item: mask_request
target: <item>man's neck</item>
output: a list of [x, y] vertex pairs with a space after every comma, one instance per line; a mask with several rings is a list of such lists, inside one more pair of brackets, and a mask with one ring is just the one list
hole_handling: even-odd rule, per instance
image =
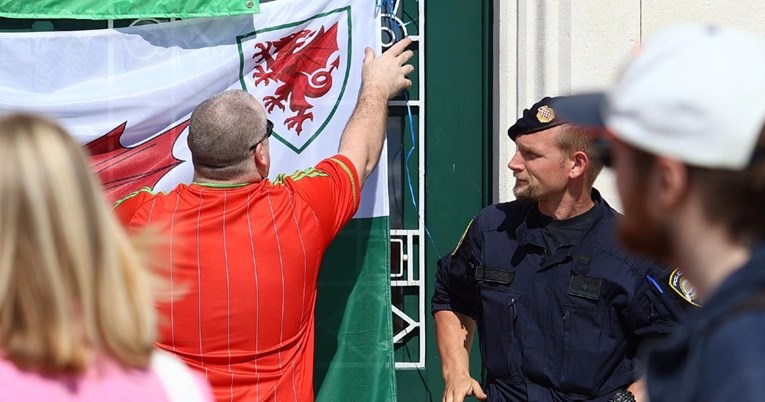
[[251, 177], [238, 177], [224, 180], [214, 179], [197, 174], [195, 174], [193, 178], [193, 182], [197, 184], [224, 187], [231, 186], [235, 186], [243, 184], [256, 183], [262, 181], [263, 179], [260, 175], [256, 174]]
[[732, 239], [725, 228], [711, 223], [701, 215], [686, 215], [681, 212], [678, 220], [675, 221], [674, 226], [682, 226], [675, 228], [673, 236], [675, 244], [676, 263], [680, 269], [694, 285], [702, 298], [707, 298], [720, 286], [725, 279], [741, 267], [750, 259], [751, 251], [749, 247]]
[[558, 197], [551, 199], [537, 201], [539, 212], [556, 220], [563, 220], [572, 218], [580, 215], [590, 210], [595, 204], [591, 196], [591, 189], [582, 190], [574, 193], [567, 191], [562, 194]]

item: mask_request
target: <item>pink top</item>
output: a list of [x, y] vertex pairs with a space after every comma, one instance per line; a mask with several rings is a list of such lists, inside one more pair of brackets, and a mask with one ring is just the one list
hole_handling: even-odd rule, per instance
[[[84, 375], [78, 378], [45, 376], [38, 373], [19, 370], [14, 364], [4, 359], [0, 359], [0, 401], [28, 402], [100, 402], [104, 401], [119, 402], [137, 401], [146, 402], [171, 402], [158, 375], [150, 369], [134, 370], [126, 370], [111, 362], [103, 362], [93, 367]], [[200, 400], [206, 402], [213, 402], [210, 388], [206, 381], [196, 373], [192, 373], [193, 381], [202, 394]]]

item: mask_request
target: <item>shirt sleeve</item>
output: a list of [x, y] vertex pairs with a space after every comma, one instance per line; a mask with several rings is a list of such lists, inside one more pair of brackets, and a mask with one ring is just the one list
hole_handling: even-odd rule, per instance
[[480, 255], [480, 232], [471, 220], [453, 252], [441, 258], [438, 262], [434, 294], [431, 301], [431, 314], [443, 310], [448, 310], [464, 314], [476, 320], [478, 313], [479, 298], [474, 279], [474, 271]]
[[128, 228], [132, 219], [140, 207], [149, 199], [153, 196], [151, 189], [147, 187], [129, 194], [114, 204], [114, 211], [119, 221], [123, 226], [124, 228]]
[[661, 267], [652, 263], [638, 281], [635, 290], [635, 296], [627, 309], [625, 318], [633, 333], [640, 337], [668, 334], [673, 327], [685, 319], [686, 313], [673, 296], [670, 289], [664, 285], [667, 281], [668, 273]]
[[320, 161], [315, 167], [285, 179], [306, 201], [316, 213], [321, 225], [328, 240], [332, 239], [354, 215], [360, 205], [360, 180], [355, 168], [348, 158], [342, 155], [337, 155]]

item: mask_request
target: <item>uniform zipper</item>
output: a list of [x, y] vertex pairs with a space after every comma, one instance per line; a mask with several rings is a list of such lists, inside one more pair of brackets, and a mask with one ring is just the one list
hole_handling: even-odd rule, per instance
[[512, 311], [513, 321], [515, 322], [517, 319], [518, 318], [515, 304], [516, 300], [516, 298], [515, 297], [511, 297], [509, 300], [508, 305], [511, 309]]

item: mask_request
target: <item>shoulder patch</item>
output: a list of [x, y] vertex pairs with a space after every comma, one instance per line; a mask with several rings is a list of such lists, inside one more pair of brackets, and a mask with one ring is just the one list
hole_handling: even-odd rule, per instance
[[472, 218], [460, 238], [456, 246], [452, 252], [451, 254], [453, 257], [462, 244], [473, 222]]
[[685, 300], [689, 303], [700, 308], [701, 301], [695, 288], [688, 279], [684, 277], [682, 272], [678, 269], [674, 269], [669, 276], [668, 283], [669, 287]]

